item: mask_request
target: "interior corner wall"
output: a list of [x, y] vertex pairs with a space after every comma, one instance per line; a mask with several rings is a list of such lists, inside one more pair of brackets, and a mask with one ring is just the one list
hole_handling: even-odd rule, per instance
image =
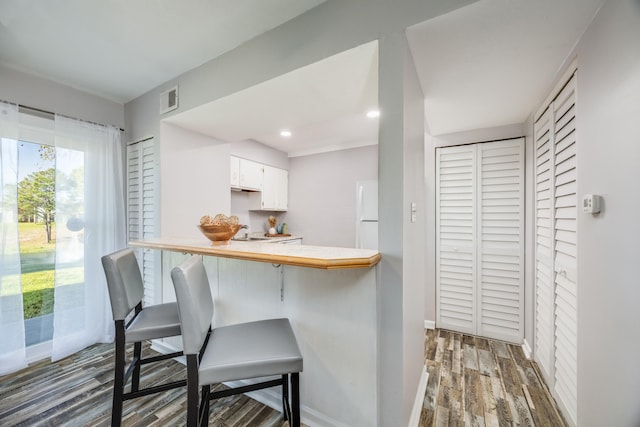
[[[402, 207], [403, 261], [403, 368], [405, 396], [403, 400], [404, 425], [408, 425], [424, 367], [424, 330], [425, 310], [424, 306], [426, 273], [425, 265], [426, 243], [425, 214], [426, 210], [424, 148], [424, 97], [415, 66], [414, 60], [405, 37], [404, 42], [404, 74], [403, 83], [404, 87], [403, 162], [403, 197], [404, 203]], [[415, 212], [412, 212], [412, 207], [415, 203]]]
[[640, 426], [640, 370], [636, 367], [640, 351], [640, 277], [638, 272], [640, 225], [640, 193], [638, 186], [640, 179], [640, 130], [638, 122], [640, 107], [640, 0], [610, 0], [605, 3], [577, 46], [578, 69], [577, 73], [578, 167], [578, 202], [587, 193], [601, 195], [604, 203], [601, 213], [596, 215], [578, 212], [578, 424], [585, 427], [609, 425], [622, 426]]
[[122, 104], [77, 90], [77, 89], [14, 70], [0, 65], [0, 100], [40, 109], [84, 120], [123, 128], [125, 124], [125, 110]]

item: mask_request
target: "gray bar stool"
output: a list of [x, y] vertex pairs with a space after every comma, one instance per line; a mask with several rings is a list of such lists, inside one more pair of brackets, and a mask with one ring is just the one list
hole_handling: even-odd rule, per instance
[[[123, 401], [187, 385], [186, 380], [178, 381], [140, 389], [140, 373], [141, 365], [156, 362], [181, 356], [183, 352], [179, 352], [142, 359], [142, 341], [180, 335], [181, 331], [177, 303], [171, 303], [142, 307], [144, 287], [136, 257], [132, 249], [125, 249], [106, 255], [101, 258], [107, 281], [115, 327], [115, 367], [112, 412], [112, 426], [120, 426], [122, 417]], [[125, 352], [127, 343], [134, 343], [134, 351], [132, 360], [125, 372]], [[132, 390], [128, 393], [123, 392], [130, 376]], [[130, 320], [126, 320], [133, 310]]]
[[[294, 334], [288, 319], [271, 319], [232, 325], [211, 329], [214, 308], [209, 283], [201, 257], [193, 256], [172, 270], [171, 275], [175, 290], [182, 329], [183, 349], [187, 362], [187, 426], [208, 426], [210, 400], [276, 386], [282, 386], [283, 415], [292, 427], [300, 427], [299, 374], [303, 368], [303, 360]], [[210, 384], [262, 377], [281, 376], [277, 379], [211, 393]], [[289, 375], [291, 383], [291, 404], [289, 400]], [[203, 392], [199, 403], [199, 386]]]

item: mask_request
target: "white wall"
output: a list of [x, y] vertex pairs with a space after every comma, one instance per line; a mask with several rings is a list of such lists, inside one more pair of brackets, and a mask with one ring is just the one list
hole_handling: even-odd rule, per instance
[[604, 208], [601, 214], [594, 216], [578, 212], [578, 422], [580, 426], [640, 426], [640, 371], [637, 367], [640, 348], [640, 277], [638, 269], [640, 258], [640, 189], [640, 126], [640, 0], [608, 0], [579, 43], [577, 51], [578, 63], [577, 85], [578, 155], [578, 201], [586, 192], [604, 196]]
[[291, 158], [289, 160], [289, 209], [284, 218], [288, 225], [291, 233], [303, 235], [303, 244], [349, 247], [355, 247], [356, 209], [356, 182], [360, 180], [374, 180], [378, 178], [378, 145], [369, 146]]
[[238, 157], [256, 161], [257, 162], [283, 169], [289, 169], [289, 159], [287, 153], [267, 146], [257, 141], [248, 140], [246, 141], [232, 143], [230, 147], [231, 154]]
[[[404, 280], [403, 301], [403, 371], [406, 396], [403, 400], [405, 416], [412, 411], [413, 402], [420, 379], [420, 370], [424, 363], [424, 326], [425, 312], [424, 308], [426, 272], [424, 260], [426, 255], [426, 233], [425, 225], [426, 213], [424, 149], [424, 97], [417, 74], [412, 56], [405, 38], [403, 59], [404, 85], [404, 126], [403, 156], [404, 170], [402, 219], [403, 251], [403, 276]], [[413, 202], [416, 207], [415, 217], [412, 218], [411, 206]], [[423, 401], [419, 401], [420, 409]], [[410, 420], [405, 418], [405, 424]]]
[[203, 237], [197, 226], [202, 215], [230, 214], [230, 176], [229, 145], [198, 133], [191, 132], [172, 125], [163, 123], [161, 127], [160, 162], [160, 205], [161, 237]]
[[124, 105], [102, 98], [44, 79], [10, 69], [0, 65], [0, 100], [6, 101], [89, 121], [116, 126], [120, 128], [124, 127]]

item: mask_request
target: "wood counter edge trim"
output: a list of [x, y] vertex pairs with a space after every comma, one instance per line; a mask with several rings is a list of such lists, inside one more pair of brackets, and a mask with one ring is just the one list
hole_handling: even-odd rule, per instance
[[330, 270], [341, 269], [369, 268], [378, 264], [382, 257], [379, 253], [370, 257], [360, 258], [346, 258], [326, 259], [280, 255], [257, 253], [246, 251], [228, 251], [211, 246], [210, 248], [203, 248], [191, 246], [184, 246], [176, 244], [168, 244], [130, 241], [128, 245], [135, 247], [164, 250], [176, 252], [181, 252], [195, 254], [251, 261], [264, 262], [275, 264], [281, 264]]

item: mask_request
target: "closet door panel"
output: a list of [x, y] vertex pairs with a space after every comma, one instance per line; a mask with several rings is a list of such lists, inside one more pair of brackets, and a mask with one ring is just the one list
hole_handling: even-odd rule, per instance
[[577, 236], [576, 232], [577, 218], [577, 197], [575, 93], [575, 76], [568, 83], [553, 103], [555, 121], [554, 128], [555, 175], [554, 202], [555, 227], [554, 234], [555, 311], [556, 356], [555, 377], [555, 394], [574, 424], [576, 423], [577, 407], [577, 275]]
[[524, 146], [522, 140], [506, 141], [478, 144], [478, 200], [478, 263], [480, 270], [478, 278], [479, 288], [479, 302], [478, 335], [514, 342], [521, 342], [523, 337], [522, 321], [523, 301], [524, 219]]
[[534, 129], [534, 137], [536, 145], [536, 253], [536, 331], [535, 358], [558, 404], [570, 425], [577, 425], [577, 209], [577, 169], [576, 95], [576, 79], [574, 74], [536, 122]]
[[535, 294], [536, 300], [535, 358], [550, 387], [553, 387], [555, 359], [554, 313], [555, 297], [553, 288], [552, 265], [552, 229], [553, 225], [552, 214], [552, 198], [551, 194], [553, 170], [551, 158], [552, 134], [551, 109], [547, 109], [534, 125], [535, 152], [536, 156], [535, 211], [535, 275], [536, 279]]
[[436, 213], [437, 271], [437, 323], [439, 327], [475, 334], [475, 315], [476, 295], [475, 286], [476, 262], [475, 239], [476, 227], [474, 210], [475, 202], [476, 170], [475, 163], [476, 149], [472, 146], [446, 148], [437, 150], [436, 160], [437, 166], [436, 197], [439, 202]]

